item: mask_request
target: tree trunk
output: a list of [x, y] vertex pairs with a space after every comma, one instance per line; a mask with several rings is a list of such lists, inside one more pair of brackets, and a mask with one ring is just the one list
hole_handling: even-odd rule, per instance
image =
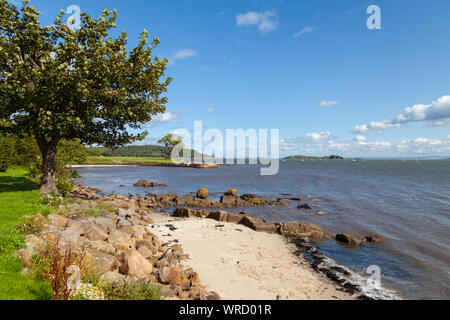
[[39, 147], [42, 155], [42, 174], [43, 172], [42, 180], [42, 184], [40, 190], [41, 194], [48, 194], [53, 192], [57, 193], [58, 191], [56, 184], [55, 169], [55, 157], [57, 152], [57, 148], [58, 140], [53, 139], [49, 142], [44, 138], [36, 138]]

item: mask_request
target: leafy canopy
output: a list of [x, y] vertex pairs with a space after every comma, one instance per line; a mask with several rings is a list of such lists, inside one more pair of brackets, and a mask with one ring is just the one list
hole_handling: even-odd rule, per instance
[[40, 12], [25, 1], [20, 10], [5, 0], [0, 0], [0, 119], [7, 121], [8, 125], [0, 125], [0, 131], [30, 135], [53, 144], [62, 139], [78, 139], [87, 144], [97, 144], [111, 147], [143, 139], [148, 133], [142, 130], [142, 124], [151, 120], [152, 116], [164, 112], [167, 98], [163, 95], [172, 79], [159, 80], [164, 74], [168, 59], [152, 58], [152, 51], [159, 43], [159, 39], [155, 38], [149, 43], [147, 30], [142, 32], [138, 46], [130, 51], [127, 50], [127, 33], [123, 32], [116, 38], [109, 37], [108, 32], [115, 27], [116, 11], [103, 10], [99, 18], [94, 19], [82, 12], [80, 30], [72, 30], [62, 20], [65, 13], [62, 9], [51, 26], [42, 26], [38, 20]]

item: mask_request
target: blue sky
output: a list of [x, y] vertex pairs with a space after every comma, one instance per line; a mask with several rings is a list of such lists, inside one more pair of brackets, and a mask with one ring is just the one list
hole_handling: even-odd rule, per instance
[[[58, 11], [74, 4], [93, 16], [98, 16], [104, 7], [118, 10], [117, 31], [128, 31], [130, 48], [137, 44], [139, 34], [144, 27], [153, 36], [160, 37], [161, 43], [155, 52], [157, 56], [172, 59], [166, 73], [174, 78], [168, 92], [168, 111], [150, 124], [150, 135], [143, 143], [152, 143], [166, 133], [180, 127], [192, 129], [194, 120], [202, 120], [204, 128], [280, 129], [281, 155], [294, 154], [322, 155], [334, 153], [350, 156], [383, 156], [450, 155], [450, 54], [450, 1], [399, 0], [395, 1], [324, 0], [306, 1], [285, 0], [219, 1], [204, 0], [154, 1], [86, 1], [74, 0], [45, 1], [33, 0], [32, 4], [43, 13], [41, 23], [51, 24]], [[366, 25], [368, 6], [374, 4], [381, 8], [381, 30], [369, 30]]]

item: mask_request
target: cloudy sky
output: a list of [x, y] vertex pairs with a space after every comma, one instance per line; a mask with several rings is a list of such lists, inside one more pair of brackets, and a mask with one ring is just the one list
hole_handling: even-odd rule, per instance
[[[347, 156], [450, 156], [450, 18], [450, 0], [420, 1], [324, 1], [266, 0], [218, 1], [201, 0], [189, 1], [127, 1], [109, 0], [87, 1], [69, 0], [49, 1], [35, 0], [31, 3], [45, 14], [41, 18], [42, 23], [50, 23], [59, 10], [73, 4], [92, 15], [97, 16], [104, 6], [118, 10], [117, 31], [127, 30], [130, 48], [137, 44], [139, 32], [145, 27], [152, 36], [158, 36], [162, 42], [154, 54], [171, 59], [166, 73], [174, 78], [168, 93], [169, 100], [167, 112], [146, 125], [150, 133], [145, 143], [156, 142], [164, 133], [180, 128], [192, 129], [194, 120], [202, 120], [204, 128], [231, 129], [280, 129], [280, 151], [282, 155], [294, 154], [323, 155], [335, 153]], [[369, 30], [366, 25], [367, 7], [376, 3], [381, 9], [381, 30]]]

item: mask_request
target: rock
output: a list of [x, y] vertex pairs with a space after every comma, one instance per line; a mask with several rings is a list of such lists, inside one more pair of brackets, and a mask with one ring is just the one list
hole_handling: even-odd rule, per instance
[[170, 193], [168, 194], [159, 194], [155, 196], [155, 200], [163, 205], [169, 205], [173, 204], [173, 203], [177, 197], [178, 196], [174, 193]]
[[116, 253], [116, 251], [115, 247], [111, 244], [107, 242], [99, 240], [95, 240], [97, 241], [90, 241], [89, 244], [90, 247], [95, 250], [110, 254], [112, 254], [112, 255]]
[[266, 221], [266, 220], [261, 219], [246, 215], [244, 216], [243, 216], [239, 223], [240, 224], [244, 225], [258, 232], [274, 233], [278, 233], [278, 229], [275, 223]]
[[206, 188], [202, 188], [198, 190], [196, 194], [196, 197], [202, 199], [207, 199], [209, 194], [207, 189]]
[[84, 234], [89, 240], [93, 241], [100, 240], [102, 241], [107, 239], [108, 237], [108, 235], [104, 230], [94, 223], [90, 223], [89, 226], [88, 230]]
[[36, 248], [41, 246], [44, 244], [44, 240], [33, 234], [30, 234], [25, 237], [26, 246]]
[[366, 241], [372, 243], [376, 243], [382, 241], [387, 239], [382, 237], [370, 235], [364, 237]]
[[145, 248], [149, 249], [152, 254], [156, 254], [158, 251], [158, 250], [155, 245], [154, 245], [152, 241], [147, 240], [143, 239], [145, 240], [141, 240], [137, 242], [136, 243], [136, 248], [139, 249], [142, 247], [147, 247]]
[[107, 241], [114, 246], [117, 250], [121, 251], [125, 251], [134, 248], [134, 245], [129, 234], [116, 230], [111, 230], [111, 231], [108, 237]]
[[161, 293], [163, 297], [168, 297], [170, 298], [175, 297], [175, 294], [171, 288], [171, 286], [169, 285], [162, 285], [161, 288]]
[[98, 217], [93, 220], [93, 221], [96, 225], [102, 229], [103, 231], [108, 232], [116, 227], [116, 223], [117, 219], [111, 219], [104, 217]]
[[153, 268], [152, 264], [141, 255], [138, 251], [134, 250], [128, 250], [122, 253], [119, 257], [119, 264], [120, 262], [119, 273], [132, 276], [139, 278], [147, 278], [151, 275]]
[[296, 222], [289, 222], [285, 223], [281, 223], [279, 232], [284, 236], [298, 238], [303, 238], [322, 239], [327, 237], [327, 234], [319, 227], [315, 225], [310, 223]]
[[100, 280], [104, 282], [114, 283], [118, 282], [122, 282], [126, 281], [126, 276], [119, 273], [120, 272], [114, 271], [108, 271], [100, 277]]
[[119, 208], [118, 211], [118, 216], [123, 219], [131, 218], [132, 214], [134, 214], [130, 211], [132, 210], [126, 209]]
[[219, 211], [215, 212], [209, 212], [209, 215], [208, 213], [207, 218], [216, 220], [221, 222], [226, 221], [227, 212], [223, 211]]
[[130, 234], [130, 236], [134, 236], [133, 235], [135, 231], [135, 227], [130, 224], [131, 225], [119, 225], [117, 228], [117, 230]]
[[149, 214], [142, 214], [141, 216], [141, 220], [148, 224], [154, 224], [154, 221]]
[[150, 187], [151, 185], [151, 183], [145, 179], [140, 179], [134, 184], [133, 185], [133, 186], [144, 187]]
[[238, 193], [236, 189], [234, 188], [232, 188], [230, 189], [223, 194], [226, 196], [232, 196], [237, 198], [238, 197]]
[[182, 281], [181, 274], [178, 268], [174, 266], [168, 266], [161, 268], [158, 272], [158, 277], [160, 281], [164, 284], [177, 285], [181, 285]]
[[249, 205], [258, 206], [263, 206], [268, 204], [268, 202], [262, 199], [258, 196], [253, 194], [243, 194], [241, 197], [242, 200], [246, 201]]
[[119, 218], [116, 224], [117, 228], [119, 228], [123, 226], [132, 226], [132, 223], [129, 221], [123, 218]]
[[60, 237], [60, 243], [73, 248], [78, 248], [82, 246], [83, 246], [84, 242], [75, 232], [75, 231], [70, 228], [65, 229], [59, 233]]
[[47, 216], [48, 223], [52, 224], [50, 225], [55, 225], [63, 228], [67, 227], [69, 220], [69, 219], [60, 215], [52, 213]]
[[137, 251], [146, 259], [147, 259], [152, 256], [153, 252], [146, 246], [140, 246]]
[[19, 258], [24, 265], [28, 267], [31, 267], [32, 265], [31, 261], [33, 256], [36, 254], [36, 251], [34, 247], [29, 247], [31, 248], [22, 248], [17, 251], [14, 255]]
[[309, 209], [307, 210], [313, 209], [307, 204], [301, 204], [296, 207], [299, 209]]
[[210, 213], [209, 211], [200, 209], [199, 210], [193, 209], [181, 208], [177, 208], [174, 212], [173, 216], [175, 217], [192, 218], [206, 218]]
[[221, 300], [220, 296], [216, 292], [212, 291], [208, 294], [207, 293], [205, 300]]
[[112, 220], [113, 220], [114, 223], [116, 223], [118, 219], [118, 214], [116, 214], [107, 210], [102, 210], [101, 213], [102, 217], [105, 218]]
[[85, 257], [86, 261], [90, 261], [95, 262], [95, 263], [101, 272], [105, 272], [112, 271], [117, 268], [118, 263], [115, 257], [109, 254], [101, 252], [96, 250], [90, 249], [86, 249], [86, 255]]
[[237, 204], [237, 198], [233, 196], [232, 196], [225, 195], [220, 198], [220, 202], [224, 207], [229, 208], [235, 207]]
[[336, 240], [339, 242], [345, 243], [351, 246], [359, 246], [365, 242], [366, 241], [365, 239], [351, 234], [345, 233], [340, 233], [336, 234]]

